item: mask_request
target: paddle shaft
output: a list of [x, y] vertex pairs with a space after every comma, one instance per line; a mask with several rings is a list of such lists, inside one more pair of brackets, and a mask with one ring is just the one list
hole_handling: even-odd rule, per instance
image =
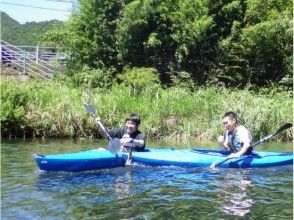
[[111, 153], [115, 154], [119, 152], [121, 146], [120, 141], [119, 139], [111, 137], [108, 130], [103, 124], [100, 119], [96, 116], [96, 112], [93, 106], [84, 104], [84, 106], [88, 113], [93, 117], [95, 121], [103, 131], [105, 135], [108, 139], [109, 140], [108, 149]]
[[95, 113], [95, 111], [92, 106], [86, 105], [85, 106], [88, 112], [94, 119], [94, 120], [99, 126], [101, 128], [108, 139], [111, 140], [111, 137], [107, 129], [103, 124], [100, 119], [99, 120]]
[[101, 121], [102, 120], [97, 120], [97, 118], [95, 118], [95, 122], [98, 124], [105, 134], [108, 139], [109, 139], [110, 141], [111, 137], [107, 129], [103, 124]]
[[[287, 123], [285, 124], [279, 128], [276, 132], [270, 135], [269, 135], [262, 139], [251, 145], [249, 146], [252, 147], [253, 147], [270, 139], [287, 129], [293, 126], [291, 125], [293, 124]], [[230, 159], [232, 158], [226, 158], [218, 162], [214, 163], [210, 166], [215, 167], [216, 167]]]

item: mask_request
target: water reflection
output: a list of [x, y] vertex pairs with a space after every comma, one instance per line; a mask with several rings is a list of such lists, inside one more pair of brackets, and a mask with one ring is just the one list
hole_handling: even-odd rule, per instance
[[79, 192], [77, 191], [83, 190], [85, 195], [87, 194], [88, 199], [94, 203], [101, 202], [103, 203], [108, 202], [115, 200], [120, 200], [129, 197], [134, 196], [137, 192], [134, 181], [134, 175], [136, 175], [132, 169], [133, 168], [115, 168], [113, 169], [107, 169], [99, 171], [88, 172], [74, 173], [65, 173], [61, 172], [47, 173], [39, 173], [37, 180], [34, 186], [38, 191], [46, 193], [48, 197], [49, 194], [54, 195], [57, 193], [60, 195], [64, 195]]
[[237, 216], [244, 216], [249, 213], [254, 202], [252, 198], [249, 193], [251, 187], [253, 187], [249, 171], [243, 170], [242, 171], [238, 170], [230, 170], [230, 173], [223, 173], [222, 177], [218, 180], [219, 182], [219, 190], [218, 197], [219, 203], [221, 207], [222, 212], [226, 214]]
[[131, 188], [134, 185], [133, 180], [133, 175], [131, 171], [129, 170], [127, 170], [127, 171], [122, 174], [124, 175], [120, 175], [116, 176], [114, 186], [114, 190], [117, 196], [117, 199], [121, 200], [122, 199], [126, 198], [133, 195]]

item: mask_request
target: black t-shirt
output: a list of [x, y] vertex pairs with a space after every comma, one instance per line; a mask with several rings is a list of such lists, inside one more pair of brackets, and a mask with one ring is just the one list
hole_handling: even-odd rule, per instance
[[131, 134], [128, 134], [126, 128], [116, 128], [118, 129], [113, 129], [109, 130], [109, 133], [112, 138], [116, 138], [120, 139], [125, 138], [131, 138], [135, 140], [133, 141], [140, 140], [144, 140], [144, 145], [142, 146], [136, 146], [136, 143], [130, 143], [134, 145], [134, 150], [139, 151], [143, 151], [145, 148], [145, 135], [141, 132], [138, 130], [135, 132]]

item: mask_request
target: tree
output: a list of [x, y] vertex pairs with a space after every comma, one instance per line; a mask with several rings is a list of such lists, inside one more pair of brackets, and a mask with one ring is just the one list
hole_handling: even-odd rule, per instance
[[205, 71], [207, 71], [210, 63], [207, 54], [210, 54], [209, 44], [206, 42], [207, 34], [213, 25], [212, 20], [207, 14], [208, 10], [203, 1], [199, 0], [179, 1], [181, 0], [165, 1], [134, 0], [123, 9], [121, 21], [119, 21], [117, 34], [118, 44], [118, 54], [122, 65], [154, 67], [161, 73], [161, 81], [165, 84], [169, 84], [171, 79], [171, 72], [185, 70], [192, 73], [192, 77], [200, 82], [205, 81]]
[[218, 49], [218, 57], [215, 66], [210, 75], [210, 80], [217, 82], [222, 82], [229, 86], [240, 87], [242, 88], [249, 84], [260, 86], [278, 82], [287, 75], [291, 75], [292, 67], [292, 62], [288, 62], [292, 59], [292, 15], [291, 11], [292, 6], [287, 1], [281, 0], [248, 0], [246, 3], [246, 9], [243, 14], [243, 18], [238, 20], [234, 21], [230, 31], [228, 35], [224, 35], [224, 38], [219, 40]]
[[53, 43], [52, 44], [60, 46], [69, 56], [69, 67], [76, 70], [81, 70], [84, 65], [92, 69], [99, 68], [107, 68], [118, 67], [115, 34], [117, 23], [121, 9], [125, 4], [125, 0], [101, 0], [97, 1], [89, 0], [80, 0], [80, 10], [71, 17], [71, 18], [63, 27], [48, 33], [45, 40]]
[[62, 47], [69, 56], [69, 67], [74, 70], [83, 70], [85, 66], [90, 69], [111, 69], [113, 76], [123, 71], [124, 68], [153, 68], [157, 70], [160, 76], [161, 83], [168, 86], [173, 85], [182, 74], [194, 81], [183, 80], [197, 86], [210, 83], [242, 88], [247, 85], [265, 86], [269, 83], [275, 83], [288, 76], [292, 76], [292, 4], [286, 0], [131, 0], [107, 0], [103, 1], [81, 0], [80, 9], [64, 26], [47, 34], [47, 39]]

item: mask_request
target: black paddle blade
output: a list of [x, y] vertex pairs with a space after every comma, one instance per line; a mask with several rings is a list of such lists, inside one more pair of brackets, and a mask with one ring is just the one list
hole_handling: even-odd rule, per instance
[[278, 129], [275, 134], [275, 135], [293, 126], [292, 125], [291, 123], [287, 123], [285, 124]]
[[117, 138], [112, 138], [109, 140], [108, 149], [109, 151], [114, 154], [118, 153], [120, 150], [120, 140]]
[[91, 114], [92, 115], [96, 115], [96, 112], [94, 107], [93, 106], [84, 104], [84, 106], [87, 112]]

